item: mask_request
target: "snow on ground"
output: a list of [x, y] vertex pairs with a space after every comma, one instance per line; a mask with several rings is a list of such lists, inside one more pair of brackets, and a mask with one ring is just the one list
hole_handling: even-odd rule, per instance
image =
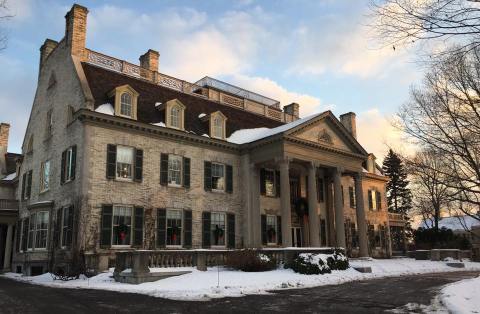
[[440, 297], [442, 302], [448, 309], [452, 313], [480, 313], [480, 300], [479, 296], [480, 290], [480, 277], [475, 278], [463, 280], [446, 286], [446, 287], [441, 290]]
[[[165, 279], [154, 282], [136, 285], [117, 283], [112, 277], [113, 268], [108, 272], [102, 273], [89, 279], [85, 278], [65, 282], [61, 281], [54, 281], [50, 274], [45, 274], [33, 277], [23, 277], [18, 274], [10, 273], [4, 274], [7, 277], [36, 284], [67, 288], [82, 288], [99, 289], [144, 294], [152, 296], [180, 300], [207, 300], [211, 298], [234, 297], [250, 294], [265, 294], [269, 291], [288, 288], [302, 288], [336, 284], [352, 281], [384, 277], [424, 273], [458, 271], [458, 269], [446, 266], [446, 262], [416, 261], [412, 259], [401, 259], [379, 260], [351, 260], [350, 265], [355, 266], [372, 266], [372, 273], [360, 273], [351, 268], [344, 271], [333, 271], [329, 274], [319, 275], [304, 275], [296, 273], [289, 269], [280, 269], [264, 272], [243, 272], [214, 267], [210, 268], [205, 273], [190, 267], [176, 268], [152, 268], [151, 272], [182, 270], [190, 270], [192, 273]], [[480, 270], [480, 263], [465, 262], [465, 270]]]
[[97, 112], [109, 115], [114, 115], [114, 109], [113, 107], [110, 103], [106, 103], [101, 105], [95, 109], [95, 112]]

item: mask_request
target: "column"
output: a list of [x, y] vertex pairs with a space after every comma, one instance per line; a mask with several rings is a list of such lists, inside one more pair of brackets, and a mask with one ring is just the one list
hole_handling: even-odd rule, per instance
[[250, 210], [251, 226], [250, 230], [251, 242], [251, 246], [256, 248], [260, 248], [262, 244], [261, 233], [261, 226], [260, 203], [260, 185], [259, 170], [255, 164], [250, 164], [250, 175], [251, 183], [250, 181], [251, 193], [251, 203]]
[[342, 196], [341, 181], [342, 168], [336, 168], [334, 172], [334, 197], [335, 217], [336, 243], [337, 247], [346, 248], [345, 233], [344, 217]]
[[316, 167], [314, 163], [310, 163], [308, 170], [308, 193], [307, 191], [308, 199], [309, 215], [308, 220], [309, 218], [310, 242], [310, 246], [315, 247], [320, 247], [319, 228], [319, 223], [317, 209], [318, 205], [317, 192]]
[[368, 257], [368, 243], [366, 226], [366, 221], [364, 205], [363, 192], [362, 177], [362, 173], [355, 173], [355, 196], [356, 210], [357, 226], [359, 238], [359, 257]]
[[283, 247], [292, 247], [291, 230], [291, 208], [290, 191], [289, 168], [289, 163], [288, 159], [282, 159], [279, 164], [280, 164], [280, 194], [281, 208], [281, 212], [282, 244]]
[[13, 225], [11, 224], [8, 225], [7, 233], [5, 249], [4, 258], [4, 262], [3, 269], [5, 270], [9, 270], [10, 268], [10, 264], [12, 248], [12, 247]]

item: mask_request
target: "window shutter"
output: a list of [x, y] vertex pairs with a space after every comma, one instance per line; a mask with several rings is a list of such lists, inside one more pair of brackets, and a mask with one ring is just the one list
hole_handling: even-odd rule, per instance
[[277, 197], [280, 197], [280, 171], [276, 170], [278, 171], [275, 171], [275, 183], [276, 193]]
[[102, 205], [101, 231], [101, 234], [100, 245], [105, 248], [106, 247], [110, 247], [111, 245], [112, 224], [113, 206], [111, 205]]
[[368, 190], [368, 197], [369, 209], [372, 210], [373, 208], [372, 192], [372, 190]]
[[168, 154], [163, 154], [162, 152], [161, 156], [160, 167], [160, 184], [165, 186], [168, 185]]
[[156, 244], [157, 248], [161, 248], [165, 247], [166, 243], [166, 209], [164, 208], [158, 208], [157, 211], [157, 235]]
[[381, 209], [382, 208], [381, 203], [381, 193], [377, 191], [376, 192], [376, 203], [377, 209]]
[[267, 243], [267, 230], [266, 215], [261, 215], [261, 230], [262, 240], [262, 244], [266, 245]]
[[190, 188], [190, 158], [183, 157], [183, 186], [186, 188]]
[[202, 247], [207, 248], [211, 246], [210, 232], [211, 226], [211, 213], [209, 212], [203, 212], [202, 215]]
[[111, 144], [107, 144], [107, 164], [106, 175], [107, 179], [115, 179], [116, 165], [116, 145]]
[[20, 244], [21, 226], [21, 220], [18, 220], [16, 224], [15, 231], [16, 229], [15, 238], [15, 251], [18, 253], [20, 250], [21, 245]]
[[72, 158], [71, 171], [72, 177], [71, 175], [71, 180], [73, 180], [75, 179], [76, 165], [76, 157], [77, 147], [75, 144], [72, 148]]
[[24, 173], [22, 177], [22, 188], [21, 195], [22, 200], [26, 199], [25, 198], [25, 193], [26, 181], [26, 177], [27, 173]]
[[226, 165], [226, 192], [228, 193], [232, 193], [233, 191], [233, 167], [230, 165]]
[[266, 179], [265, 170], [266, 169], [262, 168], [260, 170], [260, 194], [262, 195], [266, 195]]
[[53, 246], [56, 248], [60, 248], [61, 246], [61, 242], [62, 222], [62, 208], [58, 208], [56, 212], [56, 217], [54, 233], [54, 241]]
[[319, 202], [323, 202], [324, 200], [324, 182], [322, 178], [317, 178], [317, 199]]
[[349, 196], [350, 206], [351, 208], [355, 208], [355, 200], [354, 189], [351, 185], [349, 188]]
[[192, 244], [192, 211], [190, 210], [184, 210], [184, 247], [187, 248], [191, 248]]
[[74, 210], [74, 209], [73, 205], [69, 207], [68, 212], [68, 220], [67, 231], [66, 246], [70, 248], [72, 246], [73, 228]]
[[277, 241], [280, 246], [282, 243], [282, 231], [281, 216], [277, 216]]
[[62, 151], [61, 164], [61, 183], [62, 185], [65, 181], [65, 172], [66, 156], [66, 151], [64, 151], [63, 153]]
[[235, 247], [235, 215], [233, 214], [227, 214], [227, 224], [228, 240], [227, 238], [228, 244], [228, 248], [232, 248], [233, 250]]
[[134, 178], [136, 182], [140, 182], [142, 181], [143, 173], [143, 150], [139, 149], [135, 149], [135, 169]]
[[205, 161], [204, 164], [204, 187], [205, 191], [211, 191], [212, 187], [211, 168], [211, 162]]
[[133, 242], [133, 246], [138, 247], [142, 247], [143, 243], [143, 229], [144, 215], [144, 211], [143, 207], [135, 207], [134, 212], [134, 223]]
[[32, 182], [32, 171], [31, 169], [28, 173], [27, 178], [28, 183], [27, 186], [28, 190], [27, 188], [26, 194], [27, 198], [30, 198], [31, 194]]
[[23, 231], [22, 246], [22, 250], [25, 251], [27, 250], [28, 237], [29, 227], [29, 218], [26, 218], [23, 222]]

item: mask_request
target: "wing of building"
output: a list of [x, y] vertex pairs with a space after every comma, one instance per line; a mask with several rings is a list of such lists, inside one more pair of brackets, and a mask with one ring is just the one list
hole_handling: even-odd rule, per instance
[[19, 221], [16, 230], [13, 268], [28, 274], [40, 273], [62, 265], [71, 265], [81, 252], [91, 260], [99, 261], [93, 267], [103, 269], [113, 262], [117, 250], [218, 249], [254, 247], [307, 247], [336, 246], [345, 247], [351, 256], [391, 256], [391, 245], [385, 191], [386, 178], [378, 169], [373, 155], [367, 153], [356, 138], [355, 114], [350, 112], [337, 118], [329, 111], [299, 119], [299, 104], [284, 105], [282, 110], [278, 101], [209, 77], [190, 83], [158, 72], [160, 60], [159, 52], [149, 50], [140, 57], [140, 66], [85, 48], [88, 9], [75, 4], [66, 16], [65, 37], [59, 42], [47, 39], [40, 50], [40, 66], [37, 90], [23, 144], [23, 161], [18, 173]]

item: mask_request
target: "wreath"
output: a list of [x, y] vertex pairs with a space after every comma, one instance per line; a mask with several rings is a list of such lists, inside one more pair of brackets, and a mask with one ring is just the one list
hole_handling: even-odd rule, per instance
[[124, 241], [128, 233], [129, 228], [128, 227], [128, 226], [124, 224], [119, 224], [121, 225], [117, 226], [117, 234], [121, 241]]
[[296, 213], [299, 217], [308, 216], [308, 211], [309, 213], [308, 206], [308, 201], [304, 198], [299, 198], [294, 205]]
[[216, 226], [214, 232], [215, 241], [215, 245], [218, 245], [219, 240], [223, 237], [224, 233], [224, 230], [217, 225]]

